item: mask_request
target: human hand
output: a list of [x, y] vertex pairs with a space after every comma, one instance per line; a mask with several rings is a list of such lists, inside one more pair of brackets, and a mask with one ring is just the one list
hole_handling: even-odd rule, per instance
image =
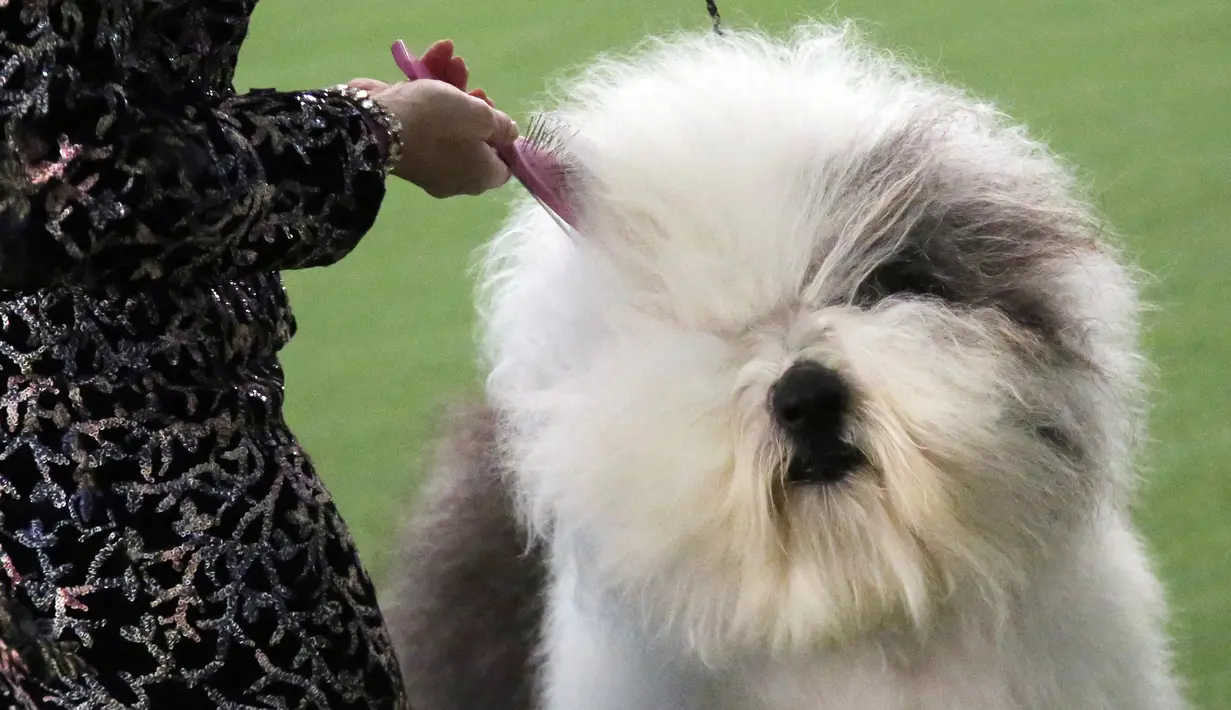
[[517, 127], [507, 115], [495, 109], [490, 99], [479, 89], [466, 94], [468, 72], [463, 59], [453, 56], [453, 44], [446, 40], [433, 45], [422, 59], [435, 76], [443, 77], [443, 81], [424, 79], [390, 85], [372, 79], [355, 79], [349, 85], [366, 90], [400, 120], [402, 126], [403, 147], [400, 161], [392, 173], [419, 186], [432, 196], [440, 198], [464, 194], [476, 195], [504, 184], [511, 177], [508, 168], [498, 157], [491, 145], [512, 143], [517, 138]]

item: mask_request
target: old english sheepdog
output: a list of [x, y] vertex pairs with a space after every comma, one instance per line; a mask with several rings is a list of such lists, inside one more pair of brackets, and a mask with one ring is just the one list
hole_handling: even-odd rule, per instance
[[993, 106], [926, 76], [860, 40], [850, 28], [809, 24], [785, 39], [751, 31], [673, 37], [597, 61], [564, 87], [549, 115], [551, 152], [577, 228], [573, 232], [527, 198], [483, 252], [480, 303], [487, 400], [454, 423], [408, 531], [398, 585], [385, 598], [416, 710], [527, 708], [552, 710], [1176, 710], [1184, 706], [1169, 656], [1164, 596], [1130, 516], [1147, 368], [1139, 348], [1137, 280], [1065, 165]]

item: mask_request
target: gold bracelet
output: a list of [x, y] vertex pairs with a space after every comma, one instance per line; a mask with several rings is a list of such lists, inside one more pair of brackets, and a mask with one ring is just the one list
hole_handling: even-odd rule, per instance
[[344, 84], [340, 84], [333, 88], [333, 91], [354, 101], [372, 118], [385, 133], [387, 137], [386, 155], [383, 168], [386, 175], [392, 172], [399, 162], [402, 148], [402, 125], [398, 118], [365, 90], [359, 89]]

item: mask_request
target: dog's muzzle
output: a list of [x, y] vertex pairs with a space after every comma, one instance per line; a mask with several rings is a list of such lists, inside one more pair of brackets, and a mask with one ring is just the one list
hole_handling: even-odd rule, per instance
[[792, 365], [771, 388], [768, 405], [773, 418], [790, 443], [792, 453], [787, 472], [788, 481], [796, 483], [830, 483], [842, 480], [857, 466], [865, 462], [864, 454], [848, 439], [847, 420], [852, 400], [852, 391], [839, 373], [815, 361], [803, 360]]

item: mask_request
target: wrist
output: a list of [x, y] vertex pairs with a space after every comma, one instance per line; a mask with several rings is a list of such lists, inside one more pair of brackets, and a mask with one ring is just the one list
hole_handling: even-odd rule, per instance
[[402, 125], [398, 118], [385, 106], [379, 101], [373, 98], [368, 91], [344, 85], [338, 85], [332, 90], [356, 102], [360, 108], [362, 119], [376, 142], [381, 155], [382, 168], [386, 176], [392, 173], [400, 162], [402, 147]]

